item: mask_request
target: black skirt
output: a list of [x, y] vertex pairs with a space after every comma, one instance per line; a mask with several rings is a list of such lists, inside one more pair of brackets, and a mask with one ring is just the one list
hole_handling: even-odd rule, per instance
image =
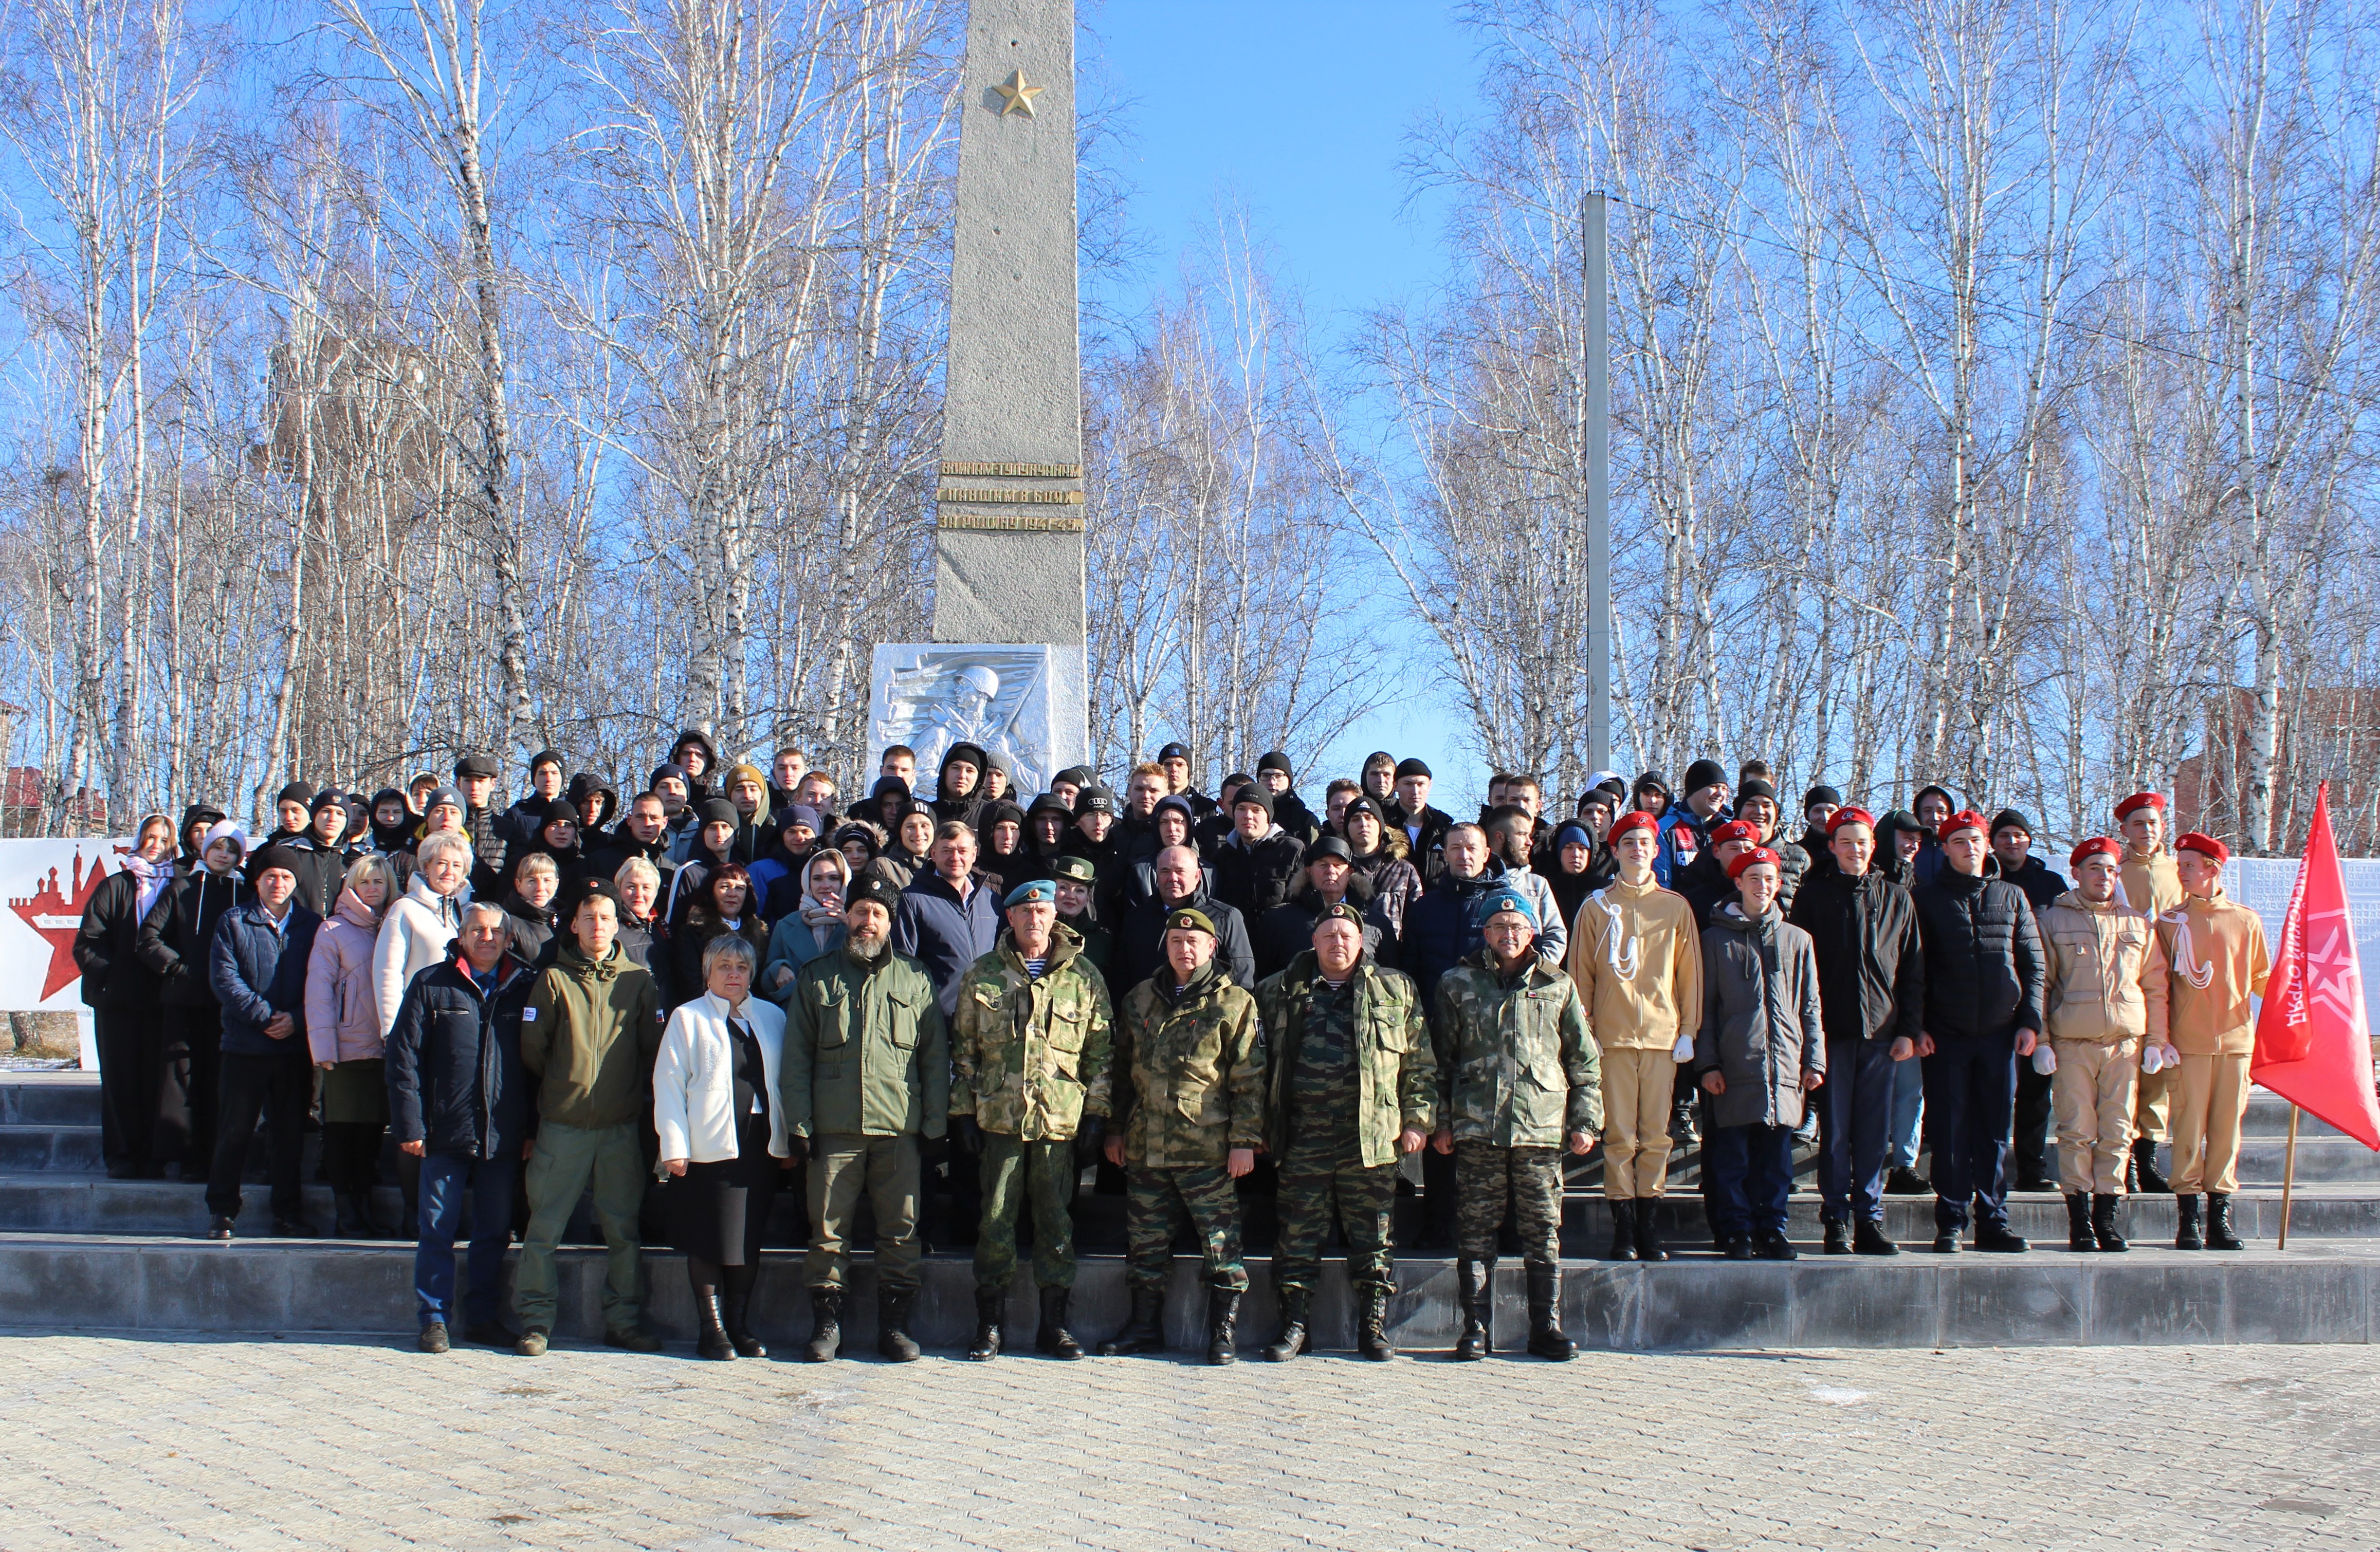
[[739, 1122], [737, 1158], [708, 1162], [688, 1162], [685, 1175], [669, 1179], [664, 1194], [672, 1243], [683, 1255], [723, 1266], [756, 1264], [772, 1200], [782, 1173], [781, 1161], [769, 1152], [770, 1129], [767, 1116], [747, 1115]]

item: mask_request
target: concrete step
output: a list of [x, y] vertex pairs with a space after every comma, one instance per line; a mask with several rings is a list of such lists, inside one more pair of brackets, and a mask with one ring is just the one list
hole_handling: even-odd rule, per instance
[[[1730, 1262], [1694, 1254], [1657, 1266], [1575, 1263], [1564, 1267], [1560, 1323], [1587, 1348], [1621, 1350], [2372, 1341], [2380, 1298], [2380, 1243], [2304, 1240], [2284, 1254], [2265, 1246], [2231, 1254], [2145, 1249], [2123, 1255], [2038, 1252], [2019, 1256], [1906, 1255], [1889, 1259], [1808, 1256], [1793, 1263]], [[15, 1326], [265, 1334], [316, 1331], [409, 1338], [418, 1323], [410, 1292], [411, 1253], [406, 1248], [244, 1240], [226, 1244], [140, 1239], [0, 1234], [0, 1303]], [[1390, 1309], [1391, 1334], [1408, 1350], [1445, 1349], [1460, 1328], [1452, 1263], [1445, 1259], [1402, 1260]], [[973, 1271], [963, 1257], [928, 1257], [913, 1329], [924, 1344], [947, 1351], [964, 1344], [973, 1329]], [[766, 1253], [753, 1323], [781, 1358], [789, 1356], [809, 1324], [798, 1257]], [[1121, 1260], [1092, 1255], [1079, 1267], [1070, 1324], [1091, 1342], [1121, 1328], [1127, 1303]], [[681, 1258], [658, 1251], [645, 1258], [646, 1325], [684, 1350], [695, 1328]], [[561, 1255], [561, 1337], [587, 1340], [600, 1335], [601, 1251], [570, 1250]], [[1203, 1347], [1204, 1293], [1193, 1258], [1174, 1262], [1166, 1296], [1169, 1341], [1177, 1351]], [[1352, 1340], [1352, 1307], [1341, 1268], [1329, 1266], [1316, 1301], [1318, 1346], [1342, 1349]], [[1494, 1323], [1500, 1351], [1515, 1351], [1525, 1335], [1523, 1268], [1507, 1260], [1498, 1267]], [[1239, 1330], [1243, 1350], [1277, 1335], [1268, 1261], [1255, 1258]], [[872, 1257], [861, 1255], [846, 1315], [846, 1353], [868, 1352], [875, 1332]], [[1036, 1318], [1033, 1292], [1023, 1274], [1009, 1296], [1007, 1328], [1014, 1348], [1027, 1349]]]
[[22, 1124], [0, 1126], [0, 1170], [16, 1171], [36, 1170], [96, 1171], [102, 1168], [102, 1129], [96, 1122], [89, 1125]]
[[13, 1073], [0, 1080], [0, 1125], [57, 1124], [98, 1126], [101, 1122], [98, 1073], [67, 1072], [55, 1073]]

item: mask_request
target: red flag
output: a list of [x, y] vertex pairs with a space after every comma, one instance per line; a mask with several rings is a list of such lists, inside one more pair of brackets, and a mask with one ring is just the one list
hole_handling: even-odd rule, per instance
[[2343, 877], [2328, 817], [2325, 782], [2319, 789], [2312, 828], [2265, 991], [2251, 1068], [2251, 1079], [2340, 1131], [2380, 1150], [2380, 1102], [2375, 1102], [2372, 1053], [2358, 955], [2346, 902]]

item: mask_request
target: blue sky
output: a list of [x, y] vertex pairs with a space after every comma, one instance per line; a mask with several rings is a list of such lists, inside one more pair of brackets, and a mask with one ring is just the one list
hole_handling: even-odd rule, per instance
[[[1273, 252], [1278, 278], [1299, 291], [1326, 341], [1335, 341], [1366, 308], [1427, 293], [1441, 269], [1435, 202], [1410, 202], [1401, 164], [1415, 117], [1437, 111], [1461, 117], [1474, 106], [1474, 41], [1452, 22], [1452, 6], [1414, 0], [1079, 0], [1078, 68], [1086, 106], [1110, 109], [1117, 137], [1103, 158], [1128, 187], [1128, 221], [1145, 254], [1136, 273], [1108, 291], [1109, 305], [1127, 316], [1175, 280], [1181, 254], [1210, 230], [1220, 203], [1242, 205]], [[1300, 787], [1318, 802], [1322, 777], [1354, 773], [1365, 752], [1378, 746], [1427, 760], [1447, 800], [1474, 802], [1484, 784], [1444, 698], [1426, 692], [1383, 708], [1344, 734], [1312, 781], [1301, 772]], [[1417, 626], [1395, 624], [1396, 644], [1438, 662], [1437, 646]]]

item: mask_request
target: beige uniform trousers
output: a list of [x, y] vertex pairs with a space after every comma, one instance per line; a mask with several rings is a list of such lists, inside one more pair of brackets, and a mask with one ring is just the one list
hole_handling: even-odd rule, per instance
[[1601, 1049], [1601, 1074], [1604, 1092], [1603, 1182], [1608, 1200], [1662, 1196], [1672, 1141], [1668, 1131], [1678, 1064], [1668, 1048], [1644, 1049], [1605, 1048]]
[[2173, 1163], [2170, 1178], [2175, 1194], [2186, 1195], [2204, 1192], [2228, 1194], [2237, 1191], [2237, 1167], [2242, 1122], [2250, 1096], [2250, 1052], [2236, 1055], [2182, 1056], [2174, 1092], [2171, 1120]]
[[2155, 1142], [2165, 1142], [2168, 1135], [2168, 1117], [2172, 1086], [2176, 1077], [2176, 1070], [2168, 1067], [2155, 1073], [2140, 1073], [2137, 1077], [2137, 1095], [2134, 1113], [2136, 1134]]
[[2130, 1037], [2110, 1045], [2093, 1040], [2054, 1040], [2057, 1067], [2052, 1078], [2052, 1093], [2061, 1149], [2060, 1185], [2065, 1192], [2123, 1196], [2139, 1066], [2140, 1040]]

